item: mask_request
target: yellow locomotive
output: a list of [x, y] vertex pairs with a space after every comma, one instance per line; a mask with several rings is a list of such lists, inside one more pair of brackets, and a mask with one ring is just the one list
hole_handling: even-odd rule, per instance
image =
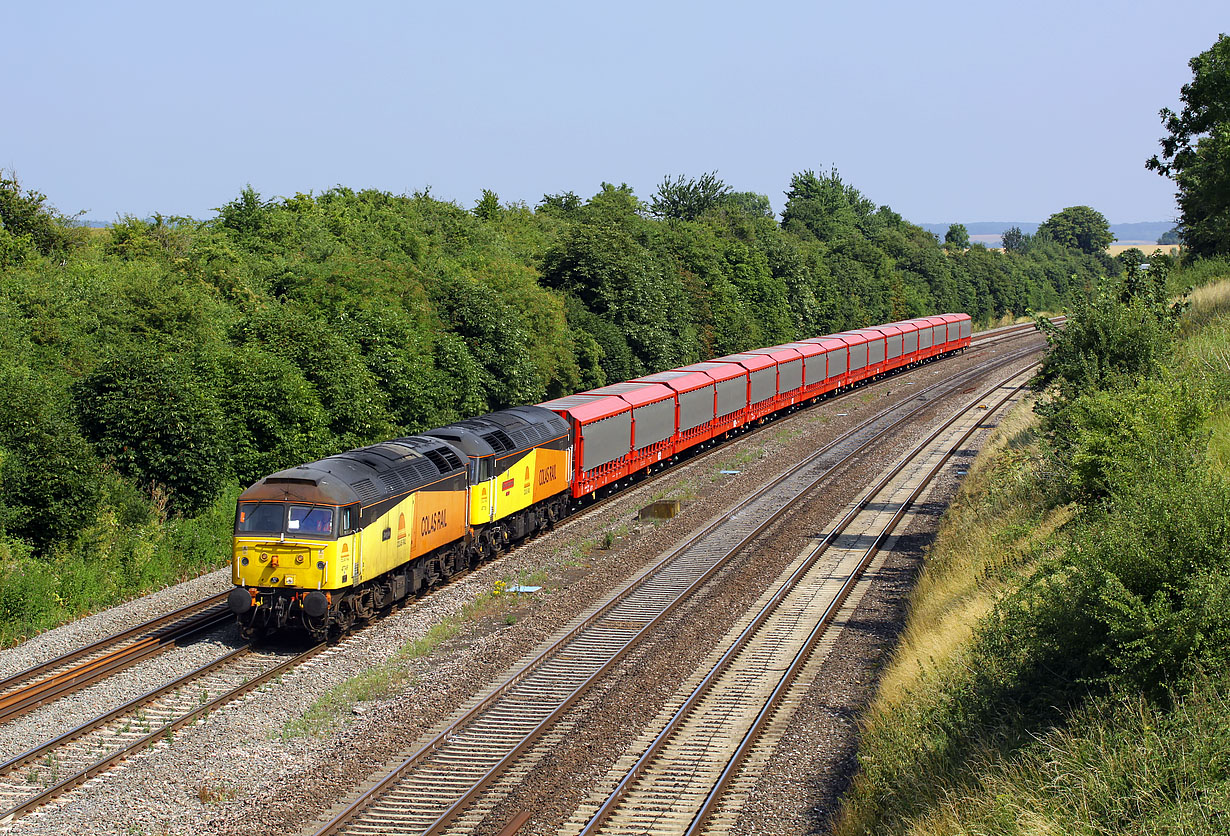
[[233, 588], [227, 601], [246, 637], [300, 627], [317, 640], [336, 635], [402, 598], [419, 593], [562, 518], [568, 511], [572, 445], [568, 423], [550, 410], [529, 406], [499, 411], [415, 436], [379, 443], [271, 474], [244, 491], [237, 503], [233, 552]]

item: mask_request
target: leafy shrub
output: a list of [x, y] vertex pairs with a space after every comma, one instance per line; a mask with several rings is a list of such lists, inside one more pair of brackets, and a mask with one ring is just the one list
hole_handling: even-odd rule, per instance
[[108, 358], [75, 387], [75, 404], [83, 430], [101, 457], [113, 463], [118, 470], [143, 485], [165, 487], [170, 493], [170, 508], [187, 514], [200, 510], [213, 498], [230, 473], [230, 459], [222, 411], [200, 371], [183, 358], [148, 349], [132, 349]]

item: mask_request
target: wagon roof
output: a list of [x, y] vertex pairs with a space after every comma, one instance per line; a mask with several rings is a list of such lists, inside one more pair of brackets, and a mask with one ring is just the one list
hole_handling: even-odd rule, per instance
[[707, 361], [680, 367], [679, 371], [700, 371], [716, 381], [723, 381], [742, 376], [746, 376], [748, 370], [736, 364]]
[[750, 371], [757, 371], [771, 366], [776, 365], [775, 360], [771, 357], [759, 354], [745, 353], [737, 353], [716, 358], [712, 362], [718, 363], [731, 363], [740, 365]]
[[597, 395], [575, 394], [550, 401], [537, 405], [558, 413], [566, 414], [578, 423], [583, 424], [617, 415], [630, 410], [631, 406], [625, 401], [617, 397]]
[[655, 382], [629, 381], [610, 385], [580, 393], [588, 395], [604, 395], [615, 396], [620, 398], [633, 406], [641, 406], [646, 404], [674, 398], [674, 391], [670, 388]]
[[676, 392], [683, 393], [707, 386], [713, 386], [714, 379], [700, 371], [687, 371], [679, 369], [674, 369], [638, 378], [632, 382], [647, 382], [660, 383]]

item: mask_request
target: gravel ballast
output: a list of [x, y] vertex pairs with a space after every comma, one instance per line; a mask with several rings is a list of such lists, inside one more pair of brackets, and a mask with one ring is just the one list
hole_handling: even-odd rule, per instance
[[[98, 833], [219, 834], [296, 832], [323, 816], [335, 800], [353, 795], [356, 787], [564, 624], [722, 509], [840, 433], [951, 371], [981, 364], [1020, 345], [970, 350], [965, 356], [900, 375], [770, 425], [704, 459], [689, 462], [550, 532], [363, 629], [290, 674], [250, 695], [12, 826], [17, 833]], [[533, 809], [536, 817], [522, 833], [554, 833], [597, 780], [742, 611], [798, 552], [797, 542], [817, 536], [858, 483], [890, 462], [923, 434], [920, 429], [865, 455], [829, 496], [822, 494], [778, 524], [663, 629], [661, 639], [636, 650], [571, 720], [574, 732], [509, 800], [509, 809]], [[836, 687], [817, 697], [818, 713], [783, 740], [803, 752], [830, 751], [843, 766], [829, 767], [805, 756], [787, 768], [810, 777], [780, 785], [802, 786], [803, 799], [756, 793], [755, 804], [810, 810], [784, 830], [748, 828], [746, 832], [816, 832], [808, 822], [822, 822], [836, 792], [817, 790], [816, 780], [837, 788], [849, 773], [853, 719], [871, 689], [877, 658], [891, 642], [917, 557], [905, 556], [896, 580], [880, 599], [874, 587], [864, 604], [884, 625], [840, 653], [850, 661], [847, 693]], [[406, 680], [386, 697], [341, 707], [339, 718], [322, 736], [298, 736], [294, 722], [338, 684], [376, 668], [442, 621], [459, 614], [498, 583], [533, 575], [547, 578], [544, 591], [470, 619], [430, 654], [405, 661]], [[47, 633], [0, 655], [0, 671], [11, 672], [230, 586], [229, 570], [222, 570]], [[635, 521], [635, 511], [664, 494], [683, 500], [680, 516], [659, 524]], [[237, 641], [234, 629], [200, 645], [214, 652]], [[133, 687], [153, 688], [165, 670], [135, 677]], [[6, 749], [30, 737], [4, 727]], [[945, 501], [936, 490], [929, 501], [938, 509]], [[479, 832], [495, 832], [503, 822], [491, 821]]]

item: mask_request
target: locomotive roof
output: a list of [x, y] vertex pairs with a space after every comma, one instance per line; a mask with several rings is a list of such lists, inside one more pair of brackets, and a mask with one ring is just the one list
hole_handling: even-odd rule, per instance
[[478, 457], [494, 455], [499, 456], [523, 451], [548, 442], [568, 433], [567, 423], [555, 413], [537, 406], [519, 406], [468, 419], [443, 427], [428, 431], [425, 435], [445, 440], [459, 447], [466, 455]]
[[465, 470], [465, 459], [456, 448], [440, 439], [421, 436], [410, 436], [352, 450], [266, 476], [241, 494], [240, 501], [296, 501], [315, 504], [343, 505], [358, 502], [368, 505], [413, 491]]

